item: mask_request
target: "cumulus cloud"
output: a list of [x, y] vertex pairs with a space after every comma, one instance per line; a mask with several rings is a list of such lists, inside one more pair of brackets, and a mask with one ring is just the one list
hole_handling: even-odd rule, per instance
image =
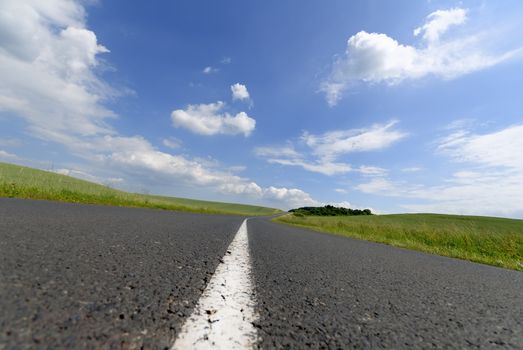
[[296, 151], [291, 141], [287, 146], [271, 146], [259, 147], [255, 149], [255, 154], [266, 159], [269, 163], [290, 166], [297, 166], [309, 171], [331, 176], [348, 173], [354, 171], [364, 175], [383, 175], [387, 170], [378, 167], [362, 165], [358, 168], [353, 168], [350, 164], [338, 161], [339, 157], [352, 153], [374, 151], [384, 149], [404, 138], [407, 134], [395, 128], [397, 121], [393, 121], [386, 124], [376, 124], [368, 128], [332, 131], [317, 135], [306, 132], [301, 135], [300, 142], [306, 149], [302, 152]]
[[60, 139], [64, 134], [91, 135], [112, 132], [105, 122], [107, 118], [114, 117], [114, 113], [102, 105], [103, 101], [110, 97], [114, 96], [115, 92], [94, 74], [94, 70], [99, 64], [98, 55], [108, 52], [106, 48], [98, 43], [96, 36], [93, 32], [85, 28], [85, 14], [83, 8], [75, 1], [59, 0], [22, 2], [14, 0], [3, 1], [0, 23], [2, 34], [0, 38], [0, 77], [0, 111], [13, 112], [27, 121], [31, 132], [36, 136], [47, 139], [53, 136]]
[[230, 183], [224, 184], [219, 188], [225, 193], [231, 193], [241, 195], [247, 195], [262, 198], [270, 202], [285, 203], [288, 208], [293, 208], [303, 206], [310, 206], [319, 205], [320, 203], [312, 198], [309, 194], [299, 189], [294, 188], [278, 187], [271, 186], [269, 187], [263, 188], [254, 182], [244, 182], [240, 183]]
[[[225, 193], [244, 195], [258, 202], [269, 201], [278, 205], [287, 206], [315, 202], [308, 194], [298, 189], [261, 187], [249, 179], [235, 175], [229, 171], [199, 159], [160, 151], [142, 136], [123, 136], [108, 123], [116, 114], [104, 105], [107, 100], [119, 96], [120, 92], [108, 85], [96, 72], [101, 64], [100, 56], [110, 51], [98, 42], [96, 34], [87, 28], [85, 21], [86, 14], [81, 2], [72, 0], [21, 1], [17, 0], [3, 0], [0, 15], [0, 112], [8, 118], [15, 117], [23, 119], [26, 123], [29, 133], [36, 137], [62, 145], [72, 155], [85, 162], [84, 167], [92, 171], [60, 169], [61, 173], [93, 179], [101, 179], [96, 172], [110, 172], [118, 176], [108, 177], [118, 184], [128, 178], [172, 185], [187, 184]], [[222, 111], [223, 103], [219, 102], [214, 104], [189, 106], [186, 110], [173, 111], [173, 123], [203, 134], [225, 133], [250, 135], [255, 126], [255, 121], [243, 112], [232, 116]], [[1, 149], [0, 158], [12, 160], [17, 156]], [[173, 147], [173, 140], [168, 139], [162, 144]]]
[[231, 135], [242, 134], [247, 137], [255, 129], [256, 121], [244, 112], [240, 112], [233, 116], [223, 111], [225, 104], [219, 100], [217, 103], [193, 105], [189, 105], [185, 110], [180, 109], [172, 112], [171, 116], [174, 127], [183, 127], [197, 134], [206, 135], [226, 134]]
[[235, 100], [247, 100], [251, 97], [245, 85], [238, 83], [231, 85], [231, 88], [233, 102]]
[[263, 194], [265, 198], [279, 201], [283, 201], [287, 203], [291, 207], [312, 206], [316, 206], [321, 204], [312, 198], [309, 194], [299, 189], [291, 188], [292, 189], [284, 188], [279, 188], [271, 186], [263, 190], [265, 191]]
[[[142, 136], [133, 136], [105, 135], [86, 139], [82, 139], [68, 145], [74, 153], [90, 161], [91, 169], [114, 169], [118, 173], [135, 178], [151, 179], [153, 176], [155, 182], [171, 184], [197, 186], [210, 189], [224, 194], [240, 196], [259, 202], [290, 208], [297, 205], [311, 205], [318, 202], [312, 199], [310, 195], [300, 189], [280, 187], [262, 187], [252, 180], [233, 174], [227, 170], [220, 169], [220, 165], [198, 159], [192, 159], [182, 155], [172, 154], [160, 151]], [[105, 178], [63, 168], [60, 173], [86, 178], [98, 182]], [[117, 184], [121, 181], [112, 181], [111, 184]]]
[[467, 130], [457, 131], [439, 141], [436, 152], [448, 156], [452, 161], [462, 164], [465, 168], [452, 174], [442, 185], [430, 186], [394, 181], [387, 178], [375, 178], [365, 183], [359, 184], [356, 189], [365, 193], [399, 197], [411, 200], [422, 200], [423, 202], [408, 203], [403, 205], [407, 209], [416, 211], [447, 212], [462, 214], [494, 215], [523, 217], [523, 158], [520, 153], [523, 146], [523, 125], [514, 125], [498, 131], [486, 134], [475, 134]]
[[417, 79], [431, 75], [445, 79], [450, 79], [495, 65], [512, 57], [519, 50], [499, 53], [488, 52], [484, 47], [484, 39], [480, 34], [442, 39], [442, 35], [448, 31], [451, 26], [460, 25], [466, 22], [467, 10], [458, 8], [447, 10], [440, 10], [430, 14], [425, 24], [415, 29], [414, 34], [423, 38], [422, 44], [418, 46], [406, 45], [400, 43], [386, 34], [361, 31], [352, 36], [348, 39], [345, 54], [334, 62], [330, 75], [321, 85], [320, 89], [324, 92], [329, 105], [335, 105], [349, 85], [358, 82], [396, 84], [408, 79]]

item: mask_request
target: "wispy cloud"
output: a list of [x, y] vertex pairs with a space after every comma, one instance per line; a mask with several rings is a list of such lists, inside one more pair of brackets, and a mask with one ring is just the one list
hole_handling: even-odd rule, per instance
[[[410, 200], [402, 206], [410, 210], [421, 211], [448, 212], [462, 214], [471, 214], [513, 216], [523, 217], [523, 158], [520, 153], [523, 146], [523, 125], [515, 125], [487, 134], [475, 134], [467, 130], [461, 130], [439, 140], [437, 154], [448, 156], [453, 161], [464, 166], [462, 170], [454, 172], [442, 185], [428, 186], [421, 184], [413, 184], [402, 181], [394, 181], [384, 177], [372, 179], [356, 186], [357, 190], [370, 194], [399, 197]], [[415, 199], [424, 201], [421, 203], [411, 203]]]
[[202, 73], [207, 75], [215, 73], [216, 73], [220, 70], [217, 68], [215, 68], [211, 66], [206, 66], [202, 71]]
[[484, 32], [466, 36], [445, 36], [452, 26], [463, 25], [467, 18], [467, 9], [455, 8], [447, 10], [439, 10], [428, 15], [427, 20], [424, 24], [414, 30], [414, 36], [422, 36], [422, 43], [418, 46], [405, 45], [400, 43], [386, 34], [361, 31], [350, 37], [347, 43], [345, 54], [334, 62], [330, 75], [321, 85], [321, 90], [325, 93], [327, 101], [331, 106], [335, 105], [341, 98], [344, 91], [355, 82], [397, 84], [405, 80], [422, 78], [430, 75], [446, 79], [450, 79], [495, 65], [512, 57], [522, 49], [503, 52], [490, 52], [485, 44], [487, 40]]
[[18, 147], [22, 145], [23, 145], [23, 141], [19, 139], [15, 138], [2, 138], [4, 139], [0, 139], [0, 146], [9, 147]]
[[255, 154], [262, 157], [273, 158], [298, 158], [302, 156], [296, 151], [292, 145], [291, 146], [271, 147], [273, 146], [259, 147], [255, 148]]
[[18, 156], [14, 154], [0, 149], [0, 160], [9, 161], [13, 161], [18, 160]]
[[432, 13], [427, 16], [427, 22], [413, 31], [414, 36], [419, 36], [420, 34], [427, 43], [434, 43], [440, 40], [440, 37], [452, 26], [464, 24], [467, 18], [468, 9], [456, 8], [446, 10], [438, 10]]
[[124, 182], [124, 178], [115, 177], [105, 178], [98, 176], [93, 175], [87, 172], [81, 170], [69, 168], [62, 168], [60, 169], [52, 170], [56, 173], [63, 175], [71, 176], [93, 182], [110, 186], [118, 185]]
[[323, 159], [330, 159], [335, 158], [341, 155], [358, 152], [363, 152], [380, 150], [388, 147], [406, 137], [407, 133], [395, 128], [397, 121], [392, 121], [386, 124], [375, 124], [368, 128], [361, 129], [339, 130], [327, 132], [323, 134], [316, 135], [305, 132], [301, 138], [313, 151], [315, 155]]
[[401, 169], [402, 172], [409, 173], [419, 172], [423, 170], [423, 168], [421, 167], [406, 167]]
[[350, 164], [338, 162], [333, 162], [318, 160], [320, 161], [310, 160], [305, 160], [297, 158], [292, 159], [276, 158], [272, 158], [267, 160], [269, 163], [290, 166], [297, 166], [302, 168], [305, 170], [331, 176], [331, 175], [342, 174], [350, 172], [352, 168]]
[[368, 166], [362, 165], [356, 170], [360, 173], [367, 176], [382, 176], [386, 174], [387, 170], [383, 168], [374, 166]]
[[475, 134], [467, 130], [458, 130], [449, 135], [445, 138], [441, 139], [437, 149], [441, 152], [450, 156], [455, 160], [461, 162], [468, 162], [490, 167], [500, 167], [523, 171], [523, 158], [520, 153], [523, 148], [523, 125], [514, 125], [492, 133], [481, 135]]
[[162, 144], [166, 147], [173, 149], [176, 149], [181, 147], [183, 142], [177, 138], [171, 137], [162, 140]]
[[387, 171], [379, 167], [363, 165], [354, 169], [350, 164], [337, 160], [342, 156], [352, 153], [375, 151], [387, 148], [407, 136], [407, 133], [394, 128], [398, 121], [393, 121], [386, 124], [375, 124], [368, 128], [330, 131], [323, 134], [312, 134], [304, 131], [297, 144], [302, 146], [302, 151], [298, 152], [292, 142], [288, 141], [286, 146], [271, 146], [259, 147], [254, 150], [257, 155], [266, 159], [269, 163], [300, 167], [308, 171], [324, 174], [328, 176], [348, 173], [352, 171], [367, 175], [381, 175]]

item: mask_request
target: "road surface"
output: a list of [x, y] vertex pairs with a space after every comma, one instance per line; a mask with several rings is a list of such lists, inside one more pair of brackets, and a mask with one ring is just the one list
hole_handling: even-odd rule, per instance
[[[290, 227], [275, 224], [264, 218], [251, 218], [246, 222], [245, 241], [239, 241], [243, 217], [193, 214], [133, 208], [122, 208], [0, 198], [0, 349], [76, 348], [97, 349], [176, 349], [193, 335], [182, 334], [200, 331], [195, 314], [204, 314], [211, 328], [225, 324], [224, 312], [207, 306], [215, 294], [222, 297], [225, 305], [231, 298], [225, 293], [236, 293], [238, 288], [250, 288], [242, 292], [248, 300], [240, 310], [249, 330], [248, 346], [262, 349], [285, 348], [466, 348], [523, 349], [523, 273]], [[235, 284], [219, 282], [221, 273], [243, 274], [245, 281]], [[203, 347], [220, 346], [220, 341], [196, 334]]]

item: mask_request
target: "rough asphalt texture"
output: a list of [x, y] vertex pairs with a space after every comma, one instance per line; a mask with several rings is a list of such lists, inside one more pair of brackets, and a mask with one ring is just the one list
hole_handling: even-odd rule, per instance
[[59, 348], [114, 349], [127, 348], [163, 349], [171, 345], [185, 318], [189, 315], [243, 220], [239, 217], [186, 214], [155, 210], [82, 205], [10, 199], [0, 199], [0, 349], [54, 349]]
[[[84, 348], [89, 349], [166, 349], [172, 344], [185, 319], [190, 313], [242, 222], [242, 217], [187, 214], [143, 209], [120, 208], [10, 199], [0, 199], [0, 349]], [[249, 238], [259, 319], [255, 324], [261, 337], [259, 345], [262, 349], [283, 348], [452, 348], [523, 349], [523, 273], [497, 268], [279, 225], [259, 217], [248, 221]]]
[[361, 241], [280, 225], [265, 220], [251, 219], [248, 223], [249, 236], [260, 319], [256, 324], [261, 337], [260, 346], [265, 349], [284, 348], [374, 349], [378, 348], [395, 349], [425, 349], [436, 348], [459, 349], [523, 349], [523, 273]]

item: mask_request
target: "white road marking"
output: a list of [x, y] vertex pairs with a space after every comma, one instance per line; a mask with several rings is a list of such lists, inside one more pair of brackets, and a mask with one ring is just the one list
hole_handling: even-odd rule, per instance
[[252, 323], [258, 318], [254, 309], [255, 304], [253, 284], [251, 280], [251, 264], [248, 246], [247, 223], [247, 218], [242, 224], [225, 255], [203, 293], [193, 313], [186, 321], [171, 350], [202, 349], [251, 349], [256, 345], [257, 337], [256, 329]]

